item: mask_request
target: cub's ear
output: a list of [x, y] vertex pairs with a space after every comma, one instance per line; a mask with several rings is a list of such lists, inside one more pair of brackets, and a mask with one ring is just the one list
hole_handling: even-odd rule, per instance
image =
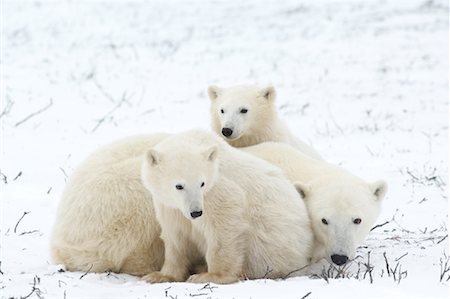
[[275, 100], [276, 96], [276, 92], [274, 87], [272, 86], [268, 86], [263, 88], [259, 91], [259, 96], [260, 96], [271, 102]]
[[370, 184], [370, 189], [371, 187], [372, 192], [376, 197], [377, 200], [382, 200], [386, 194], [388, 189], [387, 183], [386, 182], [382, 180], [379, 180], [375, 182]]
[[209, 86], [208, 89], [208, 95], [211, 101], [213, 101], [217, 99], [220, 95], [222, 93], [222, 89], [216, 86]]
[[218, 150], [217, 146], [211, 146], [211, 147], [204, 151], [203, 154], [203, 155], [207, 160], [212, 162], [213, 161], [217, 158]]
[[294, 187], [295, 187], [297, 191], [300, 195], [303, 200], [307, 200], [310, 194], [310, 187], [307, 185], [303, 183], [296, 181], [298, 182], [294, 182]]
[[155, 166], [161, 163], [162, 159], [162, 154], [154, 149], [149, 149], [146, 154], [146, 158], [150, 166]]

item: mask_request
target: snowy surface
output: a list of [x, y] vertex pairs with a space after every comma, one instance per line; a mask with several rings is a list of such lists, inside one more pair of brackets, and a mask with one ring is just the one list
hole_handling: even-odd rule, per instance
[[[174, 1], [30, 1], [6, 0], [2, 2], [1, 151], [0, 171], [1, 203], [1, 257], [0, 290], [2, 297], [85, 298], [293, 298], [445, 297], [449, 296], [448, 203], [448, 111], [448, 1], [312, 1]], [[348, 268], [322, 272], [319, 265], [316, 277], [300, 277], [283, 281], [259, 280], [224, 286], [180, 283], [151, 285], [129, 275], [58, 272], [59, 268], [49, 262], [48, 240], [59, 198], [67, 177], [86, 155], [107, 142], [129, 135], [146, 132], [175, 132], [194, 127], [209, 128], [209, 102], [205, 91], [208, 85], [228, 86], [243, 83], [272, 84], [279, 90], [277, 103], [281, 115], [297, 135], [314, 145], [328, 161], [339, 164], [369, 181], [384, 177], [390, 187], [378, 224], [388, 223], [375, 229], [358, 251], [359, 257]], [[388, 274], [384, 253], [391, 269]]]

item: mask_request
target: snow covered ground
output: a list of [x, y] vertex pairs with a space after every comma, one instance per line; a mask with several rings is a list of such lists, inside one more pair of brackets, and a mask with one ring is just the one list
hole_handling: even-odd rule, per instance
[[[1, 244], [0, 287], [2, 298], [150, 298], [372, 298], [447, 297], [450, 266], [448, 244], [448, 157], [449, 149], [448, 2], [443, 0], [367, 1], [197, 1], [34, 1], [6, 0], [2, 2], [1, 151], [0, 171], [1, 203]], [[207, 85], [229, 86], [243, 83], [272, 84], [277, 88], [279, 112], [297, 135], [313, 144], [327, 160], [341, 165], [368, 180], [384, 178], [390, 187], [378, 224], [358, 252], [360, 256], [346, 269], [323, 270], [318, 265], [316, 277], [302, 277], [279, 281], [266, 280], [248, 281], [226, 286], [179, 283], [152, 285], [128, 275], [59, 272], [49, 261], [48, 240], [58, 201], [67, 177], [85, 156], [106, 142], [132, 134], [163, 131], [175, 132], [194, 127], [209, 128], [209, 103], [206, 93]]]

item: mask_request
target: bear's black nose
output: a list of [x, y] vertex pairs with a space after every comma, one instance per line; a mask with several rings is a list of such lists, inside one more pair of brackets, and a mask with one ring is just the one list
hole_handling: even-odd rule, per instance
[[333, 254], [332, 256], [331, 254], [331, 259], [336, 265], [340, 266], [344, 264], [348, 261], [348, 257], [344, 255]]
[[190, 213], [191, 217], [194, 219], [201, 216], [202, 215], [202, 211], [194, 211]]
[[230, 137], [233, 133], [233, 130], [229, 128], [223, 128], [222, 130], [222, 134], [226, 137]]

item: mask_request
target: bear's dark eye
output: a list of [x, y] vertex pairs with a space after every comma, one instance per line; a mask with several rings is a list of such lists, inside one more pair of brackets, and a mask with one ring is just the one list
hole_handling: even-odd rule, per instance
[[240, 110], [240, 113], [245, 114], [248, 112], [248, 111], [249, 110], [244, 108]]
[[221, 114], [224, 114], [224, 110], [222, 109], [220, 110]]
[[205, 186], [205, 182], [202, 182], [201, 185], [201, 187], [204, 187]]
[[182, 185], [178, 184], [175, 186], [177, 190], [183, 190], [184, 188]]
[[356, 224], [360, 224], [362, 222], [361, 218], [357, 218], [353, 220], [353, 223]]
[[322, 218], [321, 222], [326, 225], [328, 225], [328, 221], [324, 218]]

